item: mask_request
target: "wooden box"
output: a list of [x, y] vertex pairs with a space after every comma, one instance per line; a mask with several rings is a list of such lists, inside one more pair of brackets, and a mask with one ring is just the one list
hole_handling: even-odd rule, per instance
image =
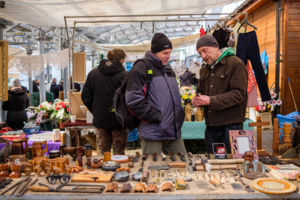
[[62, 144], [66, 142], [66, 131], [60, 131], [60, 141]]
[[86, 82], [86, 53], [84, 52], [78, 52], [74, 53], [74, 69], [73, 67], [74, 73], [74, 77], [73, 81], [75, 82], [84, 83]]

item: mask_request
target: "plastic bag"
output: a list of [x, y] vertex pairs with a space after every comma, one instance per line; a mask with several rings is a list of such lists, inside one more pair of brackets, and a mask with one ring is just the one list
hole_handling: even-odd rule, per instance
[[269, 58], [266, 53], [266, 50], [264, 50], [260, 55], [261, 60], [263, 67], [265, 75], [268, 73], [268, 64]]
[[[276, 118], [278, 118], [279, 126], [281, 128], [283, 128], [283, 124], [286, 123], [290, 123], [293, 127], [293, 122], [296, 122], [296, 119], [293, 117], [299, 115], [300, 113], [296, 111], [295, 111], [291, 113], [290, 113], [287, 115], [286, 116], [279, 114], [276, 115]], [[282, 138], [281, 134], [282, 134], [283, 134], [282, 130], [280, 131], [281, 133], [280, 135], [279, 133], [279, 139], [281, 142]]]

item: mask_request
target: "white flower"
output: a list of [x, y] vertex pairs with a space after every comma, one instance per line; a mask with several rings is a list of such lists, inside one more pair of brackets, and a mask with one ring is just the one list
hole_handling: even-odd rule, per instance
[[277, 101], [276, 99], [276, 103], [279, 107], [282, 103], [282, 102], [279, 98]]
[[55, 109], [54, 108], [52, 105], [51, 105], [49, 104], [45, 106], [46, 110], [50, 111]]
[[275, 94], [277, 93], [271, 92], [270, 93], [272, 99], [276, 98], [277, 95]]
[[41, 107], [46, 107], [46, 105], [50, 104], [46, 101], [41, 104], [43, 106]]

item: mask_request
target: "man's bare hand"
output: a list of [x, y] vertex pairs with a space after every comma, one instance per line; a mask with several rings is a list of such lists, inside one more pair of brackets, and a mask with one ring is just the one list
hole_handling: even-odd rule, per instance
[[200, 95], [196, 97], [195, 104], [197, 106], [201, 106], [210, 105], [210, 98], [208, 96], [204, 95]]

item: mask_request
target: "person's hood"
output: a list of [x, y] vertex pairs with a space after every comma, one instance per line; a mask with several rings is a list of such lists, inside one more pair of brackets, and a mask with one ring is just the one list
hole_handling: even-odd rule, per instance
[[18, 88], [11, 90], [9, 90], [9, 94], [16, 95], [24, 95], [27, 91], [28, 90], [24, 87], [20, 88]]
[[34, 81], [33, 80], [33, 85], [40, 85]]
[[220, 61], [223, 57], [232, 56], [230, 55], [235, 55], [235, 51], [234, 48], [230, 47], [226, 48], [224, 48], [220, 49], [221, 54], [222, 53], [220, 57], [219, 57], [217, 61]]
[[120, 72], [126, 69], [124, 67], [120, 62], [116, 60], [112, 60], [104, 59], [103, 61], [102, 59], [98, 67], [98, 69], [99, 69], [101, 73], [108, 75], [112, 75]]
[[55, 86], [56, 84], [56, 82], [52, 81], [51, 86]]

